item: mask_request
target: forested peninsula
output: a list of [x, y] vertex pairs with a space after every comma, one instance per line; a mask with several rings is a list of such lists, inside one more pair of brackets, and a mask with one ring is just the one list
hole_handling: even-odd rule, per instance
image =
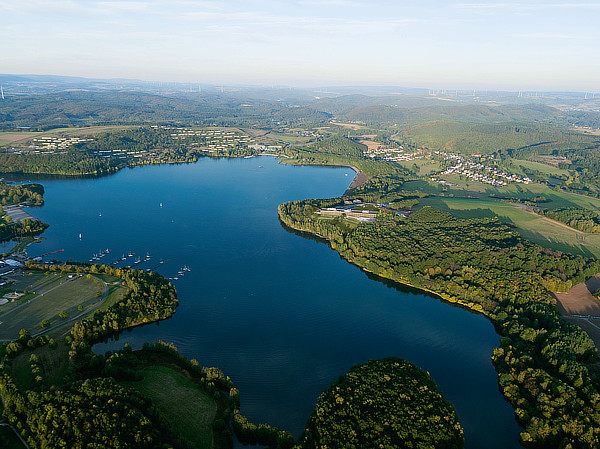
[[41, 234], [49, 225], [38, 220], [34, 220], [27, 218], [21, 221], [16, 221], [2, 209], [2, 206], [8, 206], [18, 204], [23, 204], [29, 206], [41, 206], [45, 203], [43, 197], [44, 191], [43, 186], [39, 184], [9, 185], [0, 181], [0, 209], [1, 213], [0, 222], [0, 241], [5, 241], [14, 238], [32, 237]]

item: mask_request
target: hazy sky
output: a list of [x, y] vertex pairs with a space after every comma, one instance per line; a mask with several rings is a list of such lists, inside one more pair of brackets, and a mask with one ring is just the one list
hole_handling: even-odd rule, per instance
[[600, 1], [544, 1], [534, 0], [517, 2], [410, 0], [251, 0], [199, 1], [191, 0], [129, 1], [29, 0], [0, 0], [0, 73], [36, 73], [108, 78], [115, 77], [192, 82], [303, 85], [352, 84], [384, 84], [431, 88], [492, 88], [600, 91]]

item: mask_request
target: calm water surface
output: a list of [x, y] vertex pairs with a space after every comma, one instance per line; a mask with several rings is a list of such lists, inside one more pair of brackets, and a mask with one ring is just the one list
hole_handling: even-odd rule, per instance
[[469, 448], [517, 448], [519, 431], [511, 408], [498, 391], [497, 377], [490, 360], [492, 350], [500, 340], [488, 320], [427, 296], [390, 287], [369, 277], [343, 260], [326, 245], [285, 231], [277, 219], [277, 204], [296, 199], [340, 196], [355, 173], [345, 168], [279, 166], [272, 157], [250, 159], [217, 160], [203, 159], [196, 164], [127, 169], [107, 178], [44, 181], [46, 205], [29, 211], [52, 226], [44, 233], [45, 242], [31, 246], [28, 253], [33, 256], [61, 249], [60, 259], [88, 260], [99, 249], [111, 248], [111, 253], [102, 260], [108, 263], [130, 251], [143, 258], [148, 252], [153, 258], [137, 267], [154, 268], [161, 259], [169, 261], [155, 269], [170, 278], [186, 265], [193, 270], [175, 282], [181, 302], [173, 319], [124, 333], [118, 342], [95, 346], [97, 351], [121, 347], [126, 341], [138, 348], [145, 341], [162, 340], [175, 343], [183, 354], [208, 366], [218, 366], [231, 377], [241, 393], [242, 412], [255, 422], [265, 422], [300, 435], [320, 392], [353, 365], [371, 359], [395, 356], [409, 360], [430, 372], [445, 396], [456, 406]]

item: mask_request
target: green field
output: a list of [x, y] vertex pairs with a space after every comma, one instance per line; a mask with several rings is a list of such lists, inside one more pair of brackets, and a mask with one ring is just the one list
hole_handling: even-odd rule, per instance
[[511, 225], [525, 238], [546, 247], [571, 253], [594, 257], [600, 257], [600, 235], [584, 233], [552, 220], [527, 211], [524, 207], [517, 206], [486, 198], [482, 199], [429, 197], [420, 201], [419, 207], [429, 205], [447, 211], [460, 218], [489, 217], [498, 216], [500, 220]]
[[412, 161], [399, 161], [398, 163], [402, 166], [413, 171], [415, 164], [418, 168], [417, 174], [421, 176], [427, 176], [434, 172], [438, 172], [441, 170], [441, 166], [439, 162], [434, 160], [428, 159], [419, 159]]
[[536, 170], [551, 176], [556, 176], [569, 175], [569, 170], [561, 169], [556, 166], [548, 164], [526, 160], [520, 160], [514, 159], [509, 162], [511, 168], [523, 171], [523, 168], [531, 170]]
[[449, 175], [442, 177], [447, 181], [457, 185], [455, 186], [444, 186], [436, 182], [429, 182], [422, 180], [405, 182], [404, 190], [419, 190], [429, 194], [436, 195], [442, 193], [459, 197], [474, 196], [478, 198], [488, 198], [492, 195], [510, 198], [518, 198], [524, 200], [531, 200], [537, 197], [543, 197], [548, 201], [539, 203], [540, 207], [552, 209], [556, 208], [573, 207], [595, 210], [600, 209], [600, 199], [588, 196], [562, 191], [538, 184], [511, 184], [505, 187], [497, 188], [487, 184], [465, 178], [461, 179], [459, 175]]
[[210, 449], [212, 445], [212, 427], [216, 412], [216, 405], [213, 399], [192, 382], [179, 372], [163, 366], [148, 366], [142, 370], [144, 380], [136, 382], [122, 382], [127, 386], [135, 388], [150, 399], [159, 410], [162, 417], [166, 420], [173, 431], [187, 440], [195, 447], [205, 449]]
[[42, 382], [45, 386], [49, 386], [59, 384], [68, 373], [69, 365], [68, 361], [70, 347], [64, 343], [64, 334], [60, 338], [56, 337], [55, 339], [57, 343], [56, 347], [52, 348], [48, 345], [33, 350], [27, 349], [13, 359], [11, 368], [12, 376], [19, 387], [23, 389], [31, 389], [39, 386], [34, 381], [34, 376], [31, 371], [29, 359], [34, 352], [39, 360], [38, 365], [41, 369]]
[[301, 136], [286, 134], [273, 131], [268, 133], [261, 137], [261, 141], [270, 141], [274, 140], [278, 144], [284, 143], [285, 144], [303, 144], [309, 142], [312, 138], [305, 136]]
[[[55, 273], [43, 273], [35, 272], [30, 275], [22, 274], [7, 277], [15, 282], [0, 293], [21, 292], [26, 294], [19, 299], [4, 305], [0, 306], [0, 339], [16, 339], [20, 329], [27, 329], [33, 334], [43, 330], [40, 324], [44, 320], [49, 320], [51, 326], [57, 325], [90, 309], [103, 298], [104, 286], [101, 282], [93, 278], [81, 277], [70, 279], [67, 276]], [[67, 318], [63, 319], [58, 316], [64, 310], [67, 314]], [[83, 310], [77, 309], [81, 305]]]

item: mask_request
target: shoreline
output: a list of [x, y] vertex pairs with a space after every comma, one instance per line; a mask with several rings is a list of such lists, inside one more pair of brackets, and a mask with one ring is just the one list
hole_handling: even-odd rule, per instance
[[424, 287], [419, 287], [412, 284], [408, 281], [397, 280], [385, 277], [371, 271], [365, 267], [350, 259], [343, 254], [324, 237], [314, 232], [296, 228], [284, 222], [279, 214], [280, 223], [296, 233], [304, 234], [309, 237], [314, 238], [328, 245], [330, 249], [336, 251], [343, 260], [355, 266], [369, 276], [375, 277], [379, 282], [387, 282], [411, 289], [419, 293], [427, 295], [453, 306], [459, 307], [464, 310], [476, 314], [481, 315], [488, 319], [494, 327], [496, 327], [490, 316], [486, 313], [484, 309], [480, 307], [473, 307], [457, 298], [453, 297], [449, 295], [431, 290]]

